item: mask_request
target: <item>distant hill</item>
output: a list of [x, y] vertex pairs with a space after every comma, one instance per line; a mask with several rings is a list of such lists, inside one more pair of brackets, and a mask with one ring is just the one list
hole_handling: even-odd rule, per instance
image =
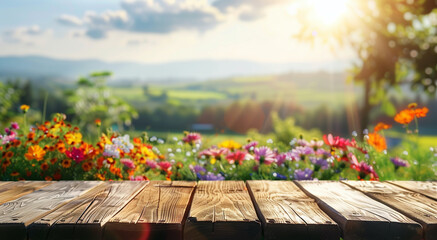
[[38, 56], [4, 56], [0, 58], [0, 77], [44, 77], [73, 79], [95, 71], [104, 70], [113, 71], [115, 80], [146, 81], [169, 80], [182, 82], [223, 78], [238, 76], [247, 76], [273, 74], [278, 74], [292, 71], [303, 72], [323, 71], [340, 72], [346, 68], [350, 62], [346, 61], [311, 63], [263, 63], [247, 61], [231, 60], [202, 60], [149, 64], [130, 62], [106, 62], [98, 60], [73, 60], [57, 59]]

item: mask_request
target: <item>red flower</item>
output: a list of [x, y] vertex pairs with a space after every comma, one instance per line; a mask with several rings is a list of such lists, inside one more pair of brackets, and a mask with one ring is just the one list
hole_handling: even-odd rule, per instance
[[244, 160], [247, 153], [245, 152], [239, 151], [235, 151], [237, 152], [230, 153], [226, 158], [230, 164], [235, 164], [233, 163], [237, 162], [241, 165]]
[[72, 151], [66, 151], [65, 153], [67, 157], [73, 160], [77, 163], [79, 163], [84, 160], [86, 158], [83, 152], [80, 148], [76, 148], [74, 147], [70, 150]]

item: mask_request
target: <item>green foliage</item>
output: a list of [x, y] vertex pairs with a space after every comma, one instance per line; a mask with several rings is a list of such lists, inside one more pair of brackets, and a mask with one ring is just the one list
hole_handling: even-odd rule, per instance
[[114, 96], [106, 84], [107, 78], [111, 76], [111, 72], [95, 72], [86, 77], [81, 77], [77, 82], [77, 88], [74, 90], [68, 90], [64, 92], [68, 96], [68, 100], [70, 107], [70, 113], [74, 114], [76, 121], [81, 128], [87, 126], [88, 129], [93, 129], [94, 121], [97, 119], [101, 119], [103, 127], [110, 127], [116, 124], [121, 131], [125, 125], [130, 126], [133, 118], [136, 118], [138, 115], [137, 111], [125, 101], [118, 97]]
[[317, 138], [320, 139], [322, 135], [320, 131], [316, 129], [306, 130], [296, 125], [294, 119], [290, 117], [285, 119], [286, 120], [281, 120], [277, 114], [278, 113], [272, 113], [273, 128], [273, 132], [276, 137], [277, 141], [283, 144], [288, 145], [291, 140], [295, 138], [297, 139], [303, 136], [307, 139]]
[[8, 121], [15, 111], [11, 108], [16, 105], [20, 96], [19, 92], [10, 85], [12, 84], [3, 84], [1, 81], [0, 84], [0, 123], [4, 123]]

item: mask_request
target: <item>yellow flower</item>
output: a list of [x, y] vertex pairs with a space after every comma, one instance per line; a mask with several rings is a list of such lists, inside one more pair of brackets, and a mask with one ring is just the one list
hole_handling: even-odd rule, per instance
[[38, 161], [44, 160], [43, 159], [46, 153], [39, 145], [32, 145], [34, 146], [30, 146], [27, 153], [24, 154], [24, 155], [27, 160], [31, 160], [35, 159]]
[[239, 149], [243, 146], [242, 145], [232, 140], [228, 140], [223, 142], [217, 146], [221, 148], [226, 148], [232, 150]]
[[71, 132], [66, 134], [65, 134], [64, 138], [65, 138], [68, 144], [72, 145], [72, 144], [74, 145], [81, 142], [82, 140], [82, 135], [81, 133]]
[[30, 106], [25, 104], [24, 104], [20, 106], [20, 108], [23, 112], [24, 113], [25, 113], [29, 110]]

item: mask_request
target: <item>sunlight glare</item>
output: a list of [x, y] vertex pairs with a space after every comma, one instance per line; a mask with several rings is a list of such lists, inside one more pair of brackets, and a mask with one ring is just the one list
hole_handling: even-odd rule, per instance
[[[340, 19], [347, 13], [348, 9], [348, 4], [351, 0], [309, 0], [300, 2], [305, 6], [308, 7], [310, 11], [309, 10], [310, 17], [314, 23], [320, 24], [326, 26], [331, 26], [339, 22]], [[290, 6], [288, 13], [292, 16], [296, 11], [295, 6]]]
[[312, 4], [314, 8], [314, 13], [316, 20], [325, 25], [331, 25], [337, 22], [347, 11], [347, 4], [348, 0], [332, 0], [328, 1], [324, 0], [311, 0]]

